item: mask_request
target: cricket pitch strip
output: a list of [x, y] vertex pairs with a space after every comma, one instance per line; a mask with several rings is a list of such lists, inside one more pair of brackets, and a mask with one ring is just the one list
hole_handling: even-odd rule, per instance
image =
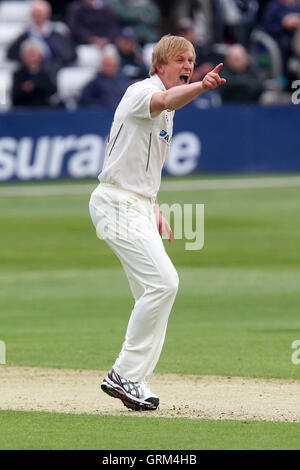
[[42, 411], [77, 414], [90, 414], [124, 416], [173, 417], [199, 419], [212, 419], [255, 420], [293, 422], [300, 422], [300, 402], [299, 397], [300, 381], [293, 380], [234, 377], [166, 374], [154, 374], [149, 382], [151, 388], [160, 398], [160, 406], [156, 411], [142, 412], [131, 411], [124, 407], [121, 401], [110, 397], [101, 391], [100, 384], [108, 371], [57, 369], [51, 368], [8, 366], [2, 365], [0, 369], [0, 381], [1, 385], [0, 400], [0, 410]]

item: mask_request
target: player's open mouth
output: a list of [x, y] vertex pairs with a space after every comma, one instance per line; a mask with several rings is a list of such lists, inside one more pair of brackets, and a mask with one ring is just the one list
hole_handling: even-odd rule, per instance
[[181, 84], [186, 84], [188, 83], [189, 75], [182, 75], [181, 74], [180, 79]]

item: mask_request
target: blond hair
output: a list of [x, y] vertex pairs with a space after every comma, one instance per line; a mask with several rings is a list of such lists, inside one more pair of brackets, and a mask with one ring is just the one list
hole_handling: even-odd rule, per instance
[[185, 38], [180, 36], [168, 35], [164, 35], [156, 45], [153, 51], [152, 56], [152, 65], [149, 73], [152, 77], [156, 72], [156, 65], [166, 64], [172, 59], [178, 55], [185, 52], [189, 49], [191, 49], [194, 57], [193, 58], [195, 63], [196, 55], [195, 50], [193, 44]]

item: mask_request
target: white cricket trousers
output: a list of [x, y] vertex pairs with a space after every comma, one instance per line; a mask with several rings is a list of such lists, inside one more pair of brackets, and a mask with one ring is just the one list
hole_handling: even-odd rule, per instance
[[157, 228], [154, 210], [154, 201], [129, 191], [117, 188], [111, 185], [101, 183], [92, 193], [89, 206], [91, 218], [96, 229], [97, 236], [105, 240], [119, 258], [127, 276], [135, 302], [129, 321], [124, 342], [120, 353], [113, 367], [119, 375], [134, 382], [138, 382], [145, 379], [151, 375], [159, 359], [164, 342], [169, 315], [175, 299], [178, 288], [178, 275], [171, 261], [166, 252]]

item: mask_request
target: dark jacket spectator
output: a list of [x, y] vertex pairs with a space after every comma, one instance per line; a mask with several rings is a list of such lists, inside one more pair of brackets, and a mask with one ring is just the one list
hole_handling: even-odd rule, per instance
[[75, 0], [48, 0], [48, 1], [52, 8], [52, 16], [55, 21], [65, 21], [66, 12], [69, 4], [73, 2]]
[[270, 0], [260, 0], [259, 3], [259, 7], [257, 16], [258, 22], [258, 24], [260, 24], [265, 11], [266, 7]]
[[258, 0], [213, 0], [212, 3], [214, 15], [213, 16], [214, 22], [213, 26], [214, 34], [214, 38], [216, 42], [221, 42], [240, 43], [246, 46], [249, 42], [250, 35], [257, 22], [257, 17], [259, 5]]
[[86, 85], [83, 89], [79, 101], [79, 105], [83, 107], [102, 107], [111, 109], [116, 108], [130, 83], [127, 78], [120, 74], [120, 60], [118, 54], [115, 52], [104, 50], [101, 62], [101, 67], [95, 78]]
[[44, 69], [43, 63], [42, 48], [39, 42], [33, 39], [29, 39], [23, 43], [21, 49], [21, 57], [22, 63], [19, 69], [13, 74], [12, 97], [12, 103], [14, 107], [28, 107], [32, 108], [37, 107], [45, 107], [50, 106], [50, 100], [56, 91], [56, 84], [49, 75], [47, 70]]
[[220, 91], [223, 102], [255, 102], [259, 101], [260, 96], [264, 89], [263, 81], [258, 77], [256, 72], [251, 67], [249, 55], [245, 48], [242, 45], [236, 44], [230, 47], [226, 56], [225, 65], [221, 73], [222, 77], [226, 79], [226, 86], [220, 87]]
[[160, 11], [157, 5], [151, 0], [111, 0], [111, 4], [117, 17], [121, 27], [126, 26], [132, 27], [135, 33], [137, 41], [141, 44], [156, 42], [159, 38], [160, 34], [159, 30], [161, 17], [160, 16]]
[[113, 41], [118, 29], [118, 25], [116, 17], [108, 1], [106, 0], [78, 0], [69, 6], [66, 19], [77, 43], [82, 44], [95, 44], [102, 48], [108, 43]]
[[[186, 17], [179, 20], [177, 24], [177, 34], [184, 37], [192, 43], [195, 49], [196, 58], [195, 66], [191, 82], [202, 80], [206, 74], [212, 70], [216, 66], [223, 61], [223, 57], [215, 51], [214, 45], [208, 42], [202, 43], [199, 41], [198, 36], [196, 29], [195, 24], [191, 18]], [[215, 92], [218, 93], [218, 90]]]
[[20, 51], [22, 43], [29, 38], [35, 38], [39, 40], [43, 46], [44, 63], [49, 63], [49, 68], [56, 69], [56, 71], [60, 68], [69, 64], [76, 60], [76, 50], [69, 30], [65, 24], [61, 23], [54, 23], [50, 21], [51, 15], [51, 7], [45, 0], [37, 0], [32, 4], [31, 13], [31, 19], [32, 19], [30, 27], [13, 42], [9, 47], [7, 51], [7, 56], [9, 60], [20, 61]]
[[129, 79], [132, 83], [138, 80], [142, 79], [147, 78], [149, 72], [143, 60], [142, 53], [141, 49], [136, 40], [134, 32], [132, 28], [128, 27], [123, 27], [119, 32], [116, 37], [115, 41], [119, 54], [121, 63], [120, 64], [121, 73]]
[[281, 49], [285, 72], [286, 70], [287, 61], [291, 53], [291, 46], [294, 34], [300, 26], [300, 0], [271, 0], [265, 10], [263, 21], [263, 25], [266, 31], [278, 42], [280, 49]]

